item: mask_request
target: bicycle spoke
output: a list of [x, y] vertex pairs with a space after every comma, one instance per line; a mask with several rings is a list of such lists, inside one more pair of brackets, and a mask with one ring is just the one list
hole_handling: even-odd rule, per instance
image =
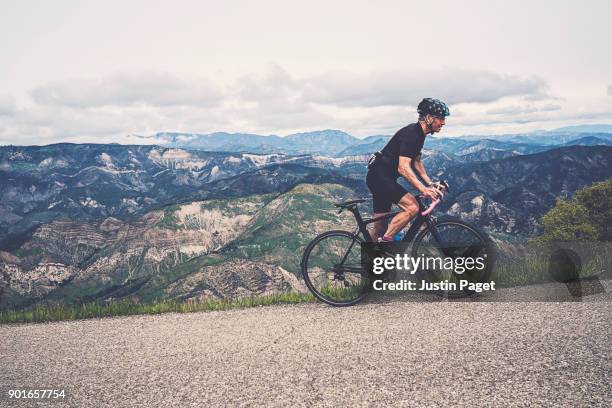
[[[452, 259], [452, 265], [461, 258], [463, 263], [467, 259], [475, 259], [481, 257], [488, 262], [490, 248], [486, 241], [486, 237], [467, 224], [460, 221], [442, 221], [435, 225], [435, 233], [426, 229], [415, 241], [413, 248], [413, 256], [421, 255], [446, 261]], [[485, 268], [479, 270], [462, 267], [462, 272], [455, 269], [441, 267], [434, 263], [433, 267], [421, 271], [420, 278], [425, 281], [433, 283], [446, 281], [457, 284], [462, 280], [467, 280], [471, 282], [480, 282], [487, 278], [491, 269], [488, 263]], [[453, 297], [464, 295], [467, 291], [459, 289], [455, 291], [446, 290], [436, 293], [442, 296]]]
[[363, 270], [361, 266], [361, 248], [358, 240], [353, 234], [342, 231], [332, 231], [316, 238], [306, 249], [302, 263], [302, 272], [306, 283], [309, 288], [319, 299], [334, 305], [347, 305], [357, 302], [363, 294], [365, 285]]

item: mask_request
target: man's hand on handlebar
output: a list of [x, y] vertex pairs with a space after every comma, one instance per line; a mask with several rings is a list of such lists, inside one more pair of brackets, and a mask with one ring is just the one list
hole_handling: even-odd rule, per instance
[[442, 194], [438, 189], [433, 186], [429, 186], [431, 187], [425, 187], [425, 189], [421, 191], [421, 194], [426, 198], [431, 198], [429, 199], [434, 200], [440, 198], [441, 198]]
[[441, 198], [444, 195], [447, 190], [447, 186], [441, 182], [439, 181], [437, 182], [432, 183], [430, 187], [431, 187], [437, 190]]
[[437, 181], [426, 187], [420, 193], [426, 198], [428, 198], [433, 200], [442, 198], [448, 189], [448, 184], [443, 181]]

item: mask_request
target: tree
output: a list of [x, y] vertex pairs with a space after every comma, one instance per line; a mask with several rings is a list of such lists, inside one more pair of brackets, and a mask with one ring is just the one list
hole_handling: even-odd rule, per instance
[[612, 215], [610, 211], [612, 200], [612, 178], [585, 188], [577, 192], [572, 199], [566, 200], [558, 199], [555, 206], [543, 217], [544, 234], [538, 237], [537, 241], [545, 242], [550, 241], [591, 241], [596, 240], [609, 241], [612, 237], [611, 229]]
[[589, 214], [591, 224], [597, 231], [599, 240], [606, 241], [612, 241], [612, 178], [602, 182], [596, 183], [591, 186], [579, 191], [575, 195], [575, 199], [586, 208]]

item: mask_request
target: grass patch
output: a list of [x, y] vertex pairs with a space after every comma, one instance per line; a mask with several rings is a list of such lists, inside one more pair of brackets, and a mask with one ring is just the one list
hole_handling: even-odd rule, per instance
[[[522, 257], [514, 257], [511, 259], [504, 259], [496, 262], [491, 278], [501, 287], [507, 287], [522, 286], [534, 284], [551, 282], [555, 280], [552, 275], [555, 271], [551, 270], [551, 259], [548, 253], [531, 250], [526, 252]], [[587, 253], [581, 253], [581, 263], [579, 267], [579, 278], [585, 278], [596, 276], [608, 276], [610, 263], [606, 252], [600, 251], [585, 252]]]
[[314, 297], [310, 294], [291, 292], [278, 294], [229, 299], [211, 299], [200, 301], [191, 301], [159, 300], [149, 303], [135, 303], [126, 301], [103, 303], [96, 302], [70, 306], [59, 305], [55, 306], [43, 305], [38, 305], [31, 310], [21, 311], [10, 310], [6, 311], [0, 311], [0, 324], [64, 321], [119, 316], [169, 313], [167, 312], [186, 313], [204, 311], [224, 310], [239, 308], [280, 304], [294, 304], [314, 301]]
[[508, 287], [521, 286], [538, 283], [548, 282], [552, 280], [549, 274], [548, 267], [548, 261], [544, 256], [536, 254], [528, 254], [527, 256], [510, 260], [506, 259], [496, 262], [491, 279], [495, 281], [499, 287]]

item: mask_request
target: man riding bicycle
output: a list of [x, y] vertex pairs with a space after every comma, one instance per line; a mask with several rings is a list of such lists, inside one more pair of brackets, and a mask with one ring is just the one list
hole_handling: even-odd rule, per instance
[[373, 240], [392, 241], [395, 234], [402, 230], [419, 211], [419, 206], [414, 196], [397, 182], [397, 178], [401, 175], [425, 197], [435, 199], [441, 196], [442, 190], [438, 184], [431, 181], [426, 172], [421, 159], [421, 152], [426, 135], [439, 132], [445, 123], [445, 117], [451, 115], [445, 102], [431, 98], [424, 98], [418, 105], [417, 110], [419, 117], [417, 122], [408, 125], [396, 132], [384, 148], [370, 159], [366, 181], [373, 197], [373, 206], [374, 218], [388, 214], [391, 210], [392, 202], [400, 206], [401, 212], [392, 219], [384, 233], [385, 220], [374, 222], [370, 234]]

